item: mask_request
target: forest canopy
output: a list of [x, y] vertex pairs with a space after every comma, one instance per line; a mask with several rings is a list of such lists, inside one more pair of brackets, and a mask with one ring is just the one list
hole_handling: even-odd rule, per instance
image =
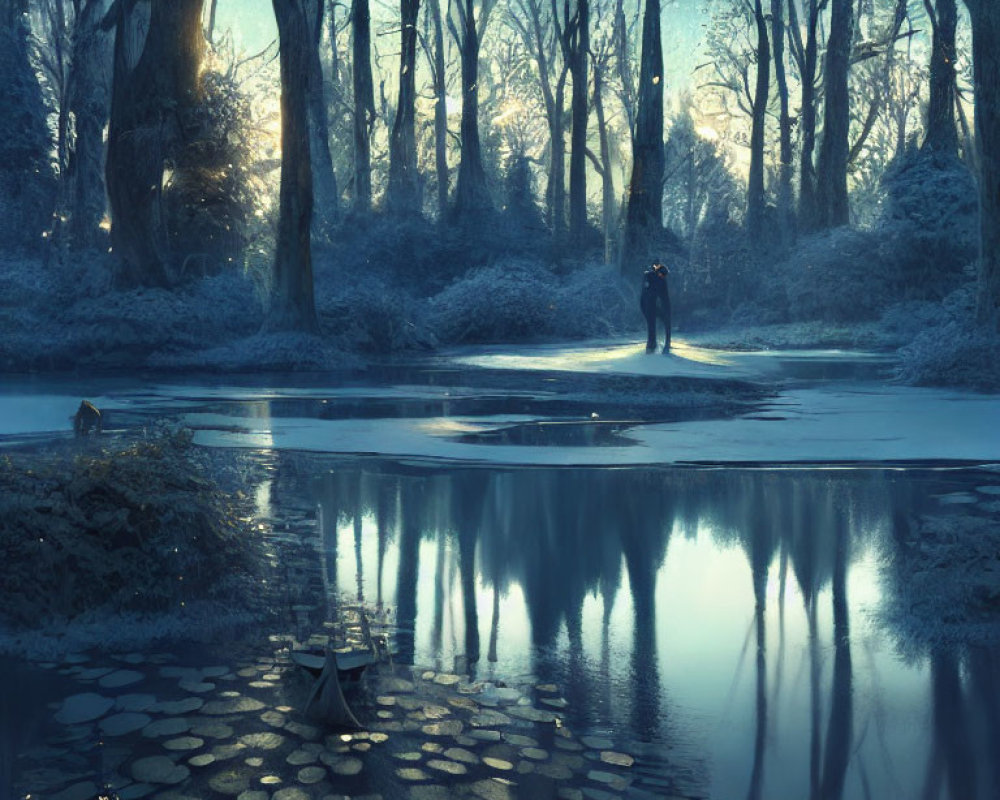
[[[397, 5], [355, 0], [0, 0], [0, 151], [0, 232], [10, 331], [0, 349], [3, 369], [98, 365], [212, 366], [204, 350], [264, 366], [282, 366], [289, 351], [309, 354], [296, 366], [319, 367], [361, 356], [464, 341], [620, 334], [637, 327], [634, 296], [638, 274], [654, 259], [668, 260], [681, 330], [809, 323], [858, 345], [909, 348], [911, 378], [949, 381], [950, 370], [928, 378], [916, 362], [961, 359], [996, 337], [1000, 290], [997, 69], [1000, 10], [987, 0], [404, 0]], [[276, 344], [278, 336], [305, 336], [311, 346]], [[522, 296], [549, 298], [528, 314]], [[41, 325], [53, 335], [28, 342]]]

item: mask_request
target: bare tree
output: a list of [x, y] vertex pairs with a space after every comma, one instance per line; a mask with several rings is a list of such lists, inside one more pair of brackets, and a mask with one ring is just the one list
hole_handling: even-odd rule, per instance
[[314, 333], [318, 328], [315, 309], [310, 236], [313, 205], [307, 89], [313, 43], [305, 0], [272, 0], [279, 33], [279, 53], [281, 88], [281, 164], [278, 225], [270, 307], [265, 325], [268, 330], [302, 330]]
[[519, 32], [525, 47], [531, 54], [538, 67], [538, 80], [544, 102], [549, 132], [549, 160], [546, 193], [547, 219], [556, 241], [562, 241], [565, 234], [566, 219], [565, 208], [565, 89], [569, 66], [563, 55], [562, 47], [556, 43], [559, 38], [555, 4], [551, 3], [548, 9], [543, 8], [541, 0], [515, 0], [516, 7], [521, 10], [523, 18], [514, 13], [512, 4], [510, 19]]

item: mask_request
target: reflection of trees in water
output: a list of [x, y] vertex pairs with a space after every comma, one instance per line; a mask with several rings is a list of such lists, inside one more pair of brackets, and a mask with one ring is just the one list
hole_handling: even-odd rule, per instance
[[[479, 613], [490, 614], [487, 660], [495, 662], [502, 624], [500, 599], [513, 584], [523, 590], [539, 680], [560, 684], [581, 723], [595, 709], [606, 719], [612, 716], [610, 614], [626, 574], [633, 615], [627, 716], [635, 737], [651, 741], [662, 734], [665, 706], [658, 667], [656, 587], [671, 534], [690, 537], [707, 529], [721, 544], [736, 544], [746, 553], [754, 600], [756, 720], [747, 797], [765, 797], [764, 767], [777, 716], [784, 648], [785, 581], [791, 576], [800, 591], [808, 633], [809, 709], [809, 787], [802, 794], [811, 798], [840, 798], [860, 735], [856, 730], [847, 576], [851, 558], [888, 525], [894, 532], [912, 501], [910, 484], [875, 473], [850, 475], [754, 471], [532, 469], [389, 472], [385, 467], [356, 484], [349, 478], [322, 478], [323, 531], [329, 580], [336, 582], [335, 541], [328, 518], [356, 521], [362, 513], [375, 514], [380, 561], [395, 536], [399, 555], [396, 592], [399, 658], [412, 660], [421, 539], [436, 540], [436, 559], [423, 570], [434, 582], [434, 608], [428, 610], [432, 649], [442, 653], [445, 605], [450, 595], [450, 570], [457, 570], [464, 622], [464, 651], [471, 670], [480, 658]], [[1000, 752], [999, 671], [995, 652], [931, 651], [935, 743], [925, 783], [927, 798], [938, 797], [944, 787], [951, 797], [1000, 798], [998, 767], [986, 754]], [[599, 663], [588, 665], [583, 645], [583, 607], [588, 594], [599, 598], [603, 606]], [[767, 641], [768, 581], [774, 565], [778, 564], [778, 651], [769, 688]], [[825, 681], [819, 598], [827, 590], [831, 599], [833, 671]], [[477, 609], [477, 583], [489, 589], [483, 610]], [[570, 643], [563, 656], [556, 647], [562, 630]]]

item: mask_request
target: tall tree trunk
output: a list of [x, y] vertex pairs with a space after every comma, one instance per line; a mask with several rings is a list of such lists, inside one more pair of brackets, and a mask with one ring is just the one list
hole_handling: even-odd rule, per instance
[[566, 195], [564, 110], [565, 100], [565, 85], [567, 72], [565, 67], [558, 79], [554, 96], [554, 109], [550, 121], [550, 148], [551, 152], [547, 191], [547, 196], [551, 210], [551, 226], [554, 240], [558, 244], [564, 242], [566, 233]]
[[957, 155], [958, 137], [955, 115], [956, 89], [956, 74], [955, 70], [957, 15], [956, 0], [937, 0], [935, 13], [932, 19], [933, 29], [929, 85], [929, 98], [926, 131], [923, 148], [945, 155]]
[[817, 167], [817, 180], [818, 220], [820, 228], [830, 228], [849, 224], [847, 177], [849, 146], [850, 101], [848, 90], [848, 78], [853, 27], [852, 14], [853, 0], [831, 0], [831, 20], [825, 66], [825, 105], [823, 135]]
[[390, 160], [387, 209], [396, 214], [419, 215], [421, 211], [415, 130], [415, 75], [419, 0], [400, 0], [401, 44], [398, 103], [390, 138]]
[[475, 219], [493, 210], [483, 164], [478, 122], [479, 106], [479, 81], [478, 77], [480, 41], [473, 0], [458, 0], [465, 3], [461, 49], [462, 104], [461, 129], [461, 158], [458, 172], [454, 213], [458, 219]]
[[67, 176], [69, 183], [70, 238], [75, 248], [97, 247], [104, 239], [100, 226], [106, 212], [103, 129], [108, 120], [109, 102], [106, 69], [111, 55], [108, 36], [100, 29], [104, 3], [100, 0], [87, 0], [78, 20], [73, 52], [73, 74], [69, 94], [69, 108], [75, 119], [75, 142], [68, 161]]
[[430, 0], [429, 11], [431, 15], [434, 34], [434, 82], [435, 104], [435, 161], [438, 201], [438, 219], [443, 220], [447, 217], [449, 194], [449, 171], [447, 157], [447, 104], [444, 39], [441, 13], [440, 0]]
[[266, 324], [267, 330], [294, 330], [317, 331], [318, 325], [315, 311], [310, 238], [313, 203], [307, 91], [312, 45], [305, 0], [272, 0], [279, 36], [279, 52], [281, 87], [281, 164], [277, 240], [273, 274], [271, 303]]
[[751, 156], [748, 181], [747, 216], [747, 230], [752, 240], [759, 244], [763, 232], [765, 199], [764, 166], [765, 125], [770, 82], [770, 44], [761, 0], [754, 0], [754, 15], [757, 36], [756, 53], [756, 80], [753, 104], [752, 127], [750, 143]]
[[779, 172], [778, 203], [779, 231], [782, 244], [787, 245], [791, 238], [793, 225], [792, 206], [792, 123], [789, 106], [789, 94], [785, 63], [785, 16], [783, 0], [771, 0], [772, 40], [775, 76], [779, 101]]
[[129, 50], [136, 37], [136, 4], [120, 3], [117, 11], [113, 84], [106, 167], [106, 179], [112, 219], [111, 240], [120, 261], [117, 279], [127, 285], [170, 285], [175, 279], [161, 199], [165, 163], [183, 149], [191, 109], [201, 100], [200, 74], [205, 45], [201, 22], [203, 0], [152, 0], [146, 42], [136, 63]]
[[570, 240], [575, 247], [582, 247], [587, 223], [586, 162], [588, 107], [589, 9], [588, 0], [577, 0], [577, 15], [571, 66], [573, 84], [572, 91], [572, 120], [570, 166]]
[[628, 205], [626, 223], [626, 243], [632, 247], [641, 237], [658, 234], [662, 229], [663, 178], [664, 172], [663, 127], [663, 64], [660, 28], [660, 0], [646, 0], [642, 31], [642, 45], [636, 126], [633, 142], [633, 158], [632, 173], [628, 191]]
[[979, 321], [1000, 329], [1000, 6], [993, 0], [965, 0], [970, 12], [972, 22], [975, 99], [975, 122], [980, 164], [980, 246], [979, 285], [977, 312]]
[[[814, 160], [816, 129], [816, 79], [818, 60], [818, 27], [820, 12], [817, 0], [807, 0], [806, 41], [801, 53], [801, 135], [799, 211], [800, 226], [813, 229], [817, 215], [816, 178]], [[795, 2], [789, 2], [790, 31], [797, 36], [799, 28]]]
[[322, 39], [325, 0], [310, 0], [306, 8], [311, 24], [311, 46], [309, 50], [308, 99], [310, 150], [312, 157], [312, 164], [314, 195], [314, 210], [312, 222], [312, 233], [320, 239], [329, 238], [339, 217], [339, 194], [329, 141], [329, 124], [326, 93], [320, 50]]
[[366, 214], [371, 210], [371, 171], [370, 134], [375, 115], [374, 96], [370, 51], [370, 17], [368, 0], [352, 0], [353, 42], [353, 81], [354, 103], [353, 125], [354, 133], [354, 209], [357, 213]]
[[604, 237], [604, 264], [611, 264], [615, 251], [615, 220], [617, 215], [612, 170], [612, 163], [607, 121], [603, 101], [603, 75], [606, 64], [594, 62], [594, 81], [593, 102], [598, 125], [602, 186], [602, 225]]

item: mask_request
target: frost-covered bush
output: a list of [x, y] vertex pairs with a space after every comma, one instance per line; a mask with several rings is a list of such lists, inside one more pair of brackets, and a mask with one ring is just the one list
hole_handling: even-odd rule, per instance
[[907, 345], [899, 350], [900, 361], [897, 371], [898, 378], [907, 383], [922, 385], [960, 386], [985, 391], [1000, 391], [1000, 335], [994, 330], [975, 324], [975, 283], [970, 283], [948, 296], [940, 306], [938, 316]]
[[844, 227], [803, 238], [785, 261], [778, 265], [775, 277], [785, 288], [790, 320], [858, 321], [876, 318], [895, 298], [892, 291], [892, 281], [878, 255], [878, 237], [871, 233]]
[[910, 150], [890, 168], [883, 180], [886, 196], [883, 214], [877, 225], [880, 258], [896, 283], [898, 296], [904, 299], [939, 299], [958, 287], [964, 279], [964, 268], [976, 258], [978, 243], [978, 194], [974, 178], [967, 167], [956, 157], [933, 152]]
[[407, 269], [394, 272], [386, 268], [365, 270], [357, 275], [329, 267], [317, 272], [316, 301], [317, 311], [324, 333], [344, 339], [354, 351], [373, 354], [383, 354], [403, 350], [429, 347], [434, 343], [422, 321], [423, 315], [419, 304], [412, 296]]
[[429, 309], [430, 327], [441, 342], [448, 343], [495, 341], [514, 341], [551, 335], [557, 327], [557, 283], [552, 271], [534, 262], [505, 260], [475, 270], [454, 283], [431, 300]]
[[562, 277], [556, 290], [555, 301], [556, 316], [553, 321], [553, 332], [556, 336], [571, 338], [609, 336], [635, 329], [642, 321], [635, 293], [624, 282], [615, 267], [606, 265], [588, 265]]
[[225, 372], [291, 371], [317, 371], [358, 366], [360, 361], [337, 340], [299, 332], [260, 332], [203, 350], [191, 349], [157, 352], [150, 357], [148, 362], [151, 367], [170, 369], [190, 369]]

